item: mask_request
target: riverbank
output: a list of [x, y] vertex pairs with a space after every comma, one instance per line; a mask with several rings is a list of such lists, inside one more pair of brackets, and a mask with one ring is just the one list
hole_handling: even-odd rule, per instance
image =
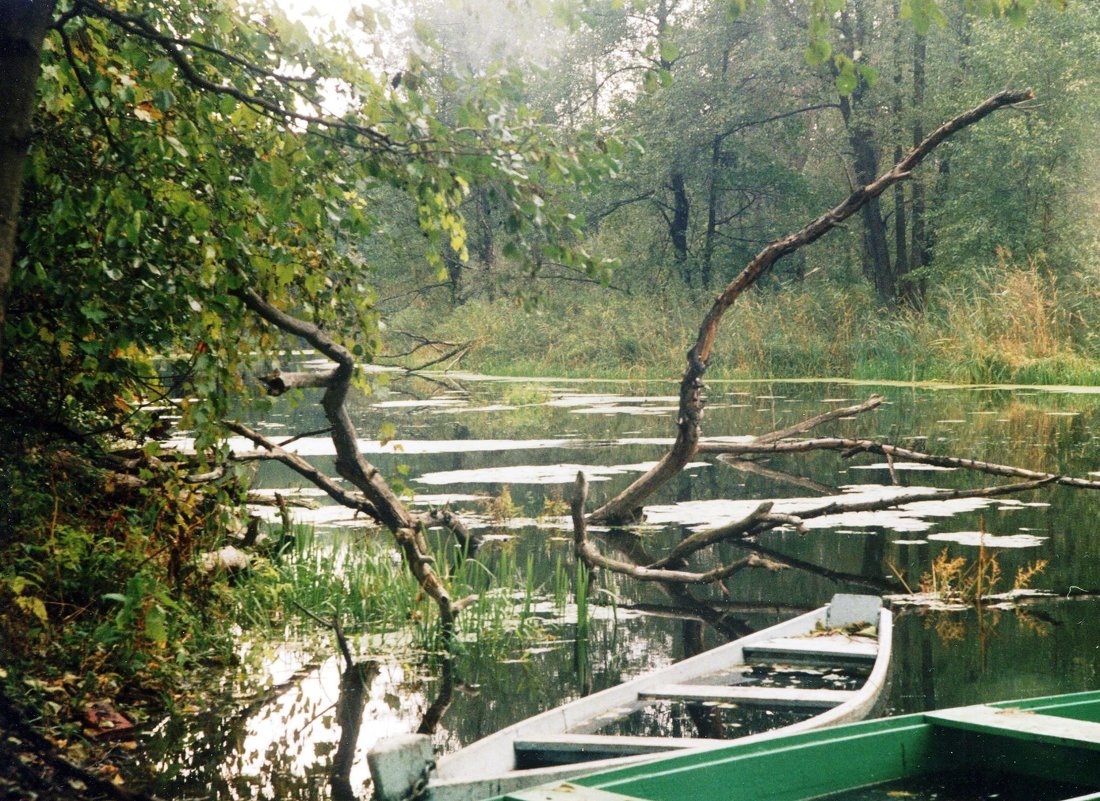
[[[971, 279], [967, 286], [940, 287], [928, 292], [922, 309], [882, 310], [867, 285], [845, 284], [815, 277], [775, 290], [754, 291], [739, 299], [723, 324], [708, 373], [709, 378], [782, 378], [828, 376], [870, 380], [981, 383], [1089, 385], [1100, 381], [1100, 292], [1090, 285], [1066, 286], [1035, 266], [1017, 267], [1001, 265]], [[656, 379], [677, 377], [711, 296], [668, 287], [659, 292], [626, 291], [590, 285], [547, 292], [532, 309], [507, 300], [474, 299], [454, 308], [444, 303], [410, 306], [398, 315], [390, 330], [427, 330], [429, 337], [448, 344], [421, 350], [403, 363], [416, 365], [450, 352], [438, 365], [500, 375]], [[389, 336], [389, 352], [407, 350], [399, 334]]]

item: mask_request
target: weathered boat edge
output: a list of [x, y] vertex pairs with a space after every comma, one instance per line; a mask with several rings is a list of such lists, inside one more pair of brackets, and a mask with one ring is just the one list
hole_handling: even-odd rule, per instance
[[[890, 610], [881, 605], [881, 600], [872, 596], [848, 596], [836, 595], [830, 604], [651, 673], [520, 721], [472, 744], [440, 761], [435, 774], [426, 784], [420, 797], [432, 801], [478, 801], [563, 779], [575, 778], [620, 767], [628, 767], [668, 756], [668, 751], [518, 771], [511, 760], [501, 765], [500, 754], [511, 755], [515, 742], [523, 737], [564, 731], [592, 713], [586, 710], [615, 707], [634, 698], [647, 687], [672, 682], [679, 677], [698, 676], [742, 660], [743, 648], [761, 642], [813, 630], [819, 624], [839, 627], [867, 619], [872, 597], [877, 611], [878, 652], [869, 676], [852, 698], [809, 719], [774, 730], [739, 738], [735, 742], [754, 742], [862, 719], [870, 715], [881, 701], [891, 662], [893, 619]], [[692, 752], [726, 747], [734, 740], [683, 740], [679, 750]], [[477, 773], [454, 769], [456, 755], [462, 765], [476, 764]], [[395, 793], [376, 793], [376, 798], [399, 798], [405, 794], [399, 790]], [[415, 766], [401, 767], [412, 775]]]
[[[967, 706], [879, 719], [755, 741], [745, 738], [718, 749], [654, 758], [642, 764], [596, 772], [576, 779], [501, 794], [508, 801], [668, 801], [685, 797], [682, 788], [689, 787], [693, 798], [750, 798], [771, 801], [798, 801], [861, 788], [902, 777], [967, 767], [987, 756], [996, 772], [1010, 764], [1023, 775], [1082, 784], [1093, 789], [1063, 801], [1100, 801], [1100, 690], [1068, 694]], [[799, 769], [777, 771], [777, 764], [791, 765], [792, 759]], [[748, 793], [729, 794], [733, 787], [748, 788]]]

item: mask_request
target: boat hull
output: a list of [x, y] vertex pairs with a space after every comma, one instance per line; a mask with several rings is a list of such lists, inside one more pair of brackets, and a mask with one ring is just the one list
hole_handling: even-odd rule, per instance
[[[792, 733], [863, 719], [874, 713], [887, 679], [892, 643], [892, 616], [875, 597], [841, 595], [826, 606], [634, 680], [585, 697], [514, 724], [440, 760], [423, 796], [432, 801], [474, 801], [569, 777], [575, 777], [611, 768], [638, 764], [673, 751], [699, 751], [727, 746], [729, 739], [612, 737], [577, 735], [596, 715], [628, 705], [653, 693], [660, 697], [703, 676], [743, 664], [749, 651], [778, 643], [791, 650], [796, 639], [820, 628], [874, 618], [879, 636], [874, 653], [858, 655], [858, 648], [849, 645], [847, 654], [874, 661], [862, 687], [815, 715], [778, 729], [736, 739], [754, 742]], [[815, 648], [835, 651], [826, 658], [843, 661], [845, 649], [824, 637], [814, 638]], [[538, 752], [542, 764], [555, 761], [558, 748], [563, 763], [523, 769], [522, 754]], [[390, 793], [378, 794], [376, 776], [376, 796], [385, 799]], [[399, 789], [391, 797], [402, 797]]]
[[604, 771], [574, 780], [569, 796], [561, 794], [561, 784], [507, 794], [509, 801], [547, 801], [568, 798], [574, 801], [626, 801], [631, 798], [646, 801], [718, 801], [804, 801], [903, 779], [978, 771], [1008, 782], [1040, 780], [1079, 786], [1069, 801], [1100, 801], [1100, 693], [1092, 692], [902, 716], [842, 726], [753, 743], [739, 742], [719, 749], [654, 760], [645, 764]]

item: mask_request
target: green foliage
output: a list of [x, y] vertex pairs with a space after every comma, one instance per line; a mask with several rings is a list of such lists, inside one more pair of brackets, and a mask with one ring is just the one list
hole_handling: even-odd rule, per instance
[[[868, 286], [819, 275], [776, 290], [752, 292], [739, 300], [719, 338], [708, 377], [773, 377], [838, 376], [866, 379], [1065, 384], [1094, 384], [1100, 374], [1100, 301], [1095, 282], [1086, 276], [1060, 280], [1041, 264], [1019, 264], [1003, 253], [1000, 260], [964, 282], [952, 283], [930, 291], [922, 309], [880, 310]], [[588, 290], [548, 295], [533, 314], [518, 307], [510, 311], [472, 301], [447, 316], [432, 308], [407, 309], [401, 320], [402, 326], [431, 326], [442, 339], [464, 334], [479, 342], [463, 360], [463, 368], [497, 374], [524, 375], [572, 375], [630, 378], [675, 378], [683, 367], [683, 352], [696, 333], [692, 311], [703, 299], [667, 288], [660, 293], [622, 294], [593, 287]]]
[[[533, 266], [548, 258], [594, 274], [603, 266], [576, 246], [582, 222], [554, 198], [553, 186], [589, 184], [615, 168], [617, 158], [590, 138], [563, 146], [522, 107], [519, 73], [503, 69], [469, 82], [445, 118], [431, 100], [406, 84], [396, 88], [362, 67], [350, 41], [334, 35], [319, 45], [277, 13], [257, 17], [217, 0], [181, 0], [168, 4], [143, 4], [123, 19], [78, 13], [46, 41], [36, 139], [28, 165], [21, 236], [5, 340], [7, 367], [1, 401], [8, 412], [43, 426], [141, 436], [135, 413], [145, 404], [177, 397], [184, 425], [196, 429], [201, 450], [215, 443], [219, 417], [252, 395], [243, 375], [270, 363], [279, 344], [243, 311], [237, 294], [246, 286], [334, 331], [369, 362], [377, 348], [378, 319], [369, 253], [371, 237], [388, 235], [378, 212], [394, 192], [405, 200], [401, 210], [424, 235], [420, 259], [439, 271], [446, 253], [461, 262], [469, 258], [463, 204], [470, 192], [484, 184], [498, 197], [512, 259]], [[323, 77], [353, 86], [358, 102], [343, 118], [288, 120], [327, 101]], [[181, 41], [202, 40], [181, 50], [190, 73], [173, 61], [156, 39], [157, 30], [171, 30]]]
[[198, 665], [225, 664], [235, 659], [231, 629], [235, 623], [224, 578], [208, 576], [197, 569], [198, 552], [219, 540], [222, 524], [209, 497], [172, 489], [173, 476], [157, 476], [148, 490], [118, 498], [121, 491], [78, 459], [36, 454], [17, 467], [4, 460], [5, 489], [26, 513], [20, 521], [18, 538], [6, 537], [0, 545], [0, 647], [12, 695], [32, 697], [48, 725], [69, 725], [84, 702], [115, 697], [128, 706], [170, 701]]
[[937, 0], [902, 0], [900, 14], [903, 19], [910, 19], [917, 33], [923, 36], [928, 34], [933, 23], [941, 28], [946, 26], [948, 21]]

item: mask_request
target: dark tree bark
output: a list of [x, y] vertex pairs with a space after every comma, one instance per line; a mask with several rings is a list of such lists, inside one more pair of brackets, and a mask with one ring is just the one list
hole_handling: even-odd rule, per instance
[[[879, 198], [875, 197], [868, 200], [860, 210], [864, 231], [864, 260], [866, 277], [874, 284], [877, 299], [884, 304], [892, 303], [897, 294], [888, 242], [887, 226]], [[846, 98], [841, 100], [841, 108], [848, 130], [848, 137], [853, 156], [853, 170], [858, 183], [864, 186], [873, 180], [878, 168], [878, 146], [871, 128], [867, 123], [858, 119], [852, 104], [857, 95], [853, 94], [853, 100]]]
[[[899, 182], [894, 188], [894, 270], [897, 290], [903, 294], [906, 282], [905, 276], [910, 266], [908, 251], [909, 237], [905, 186]], [[894, 118], [898, 120], [903, 119], [904, 105], [902, 90], [904, 82], [903, 41], [907, 32], [903, 26], [898, 25], [895, 41], [895, 77], [893, 110]], [[894, 162], [900, 161], [904, 152], [899, 131], [894, 151]], [[895, 22], [900, 22], [901, 18], [900, 0], [895, 0], [894, 7]], [[912, 145], [919, 144], [919, 138]]]
[[717, 220], [719, 173], [721, 167], [722, 137], [717, 135], [712, 142], [710, 161], [710, 168], [707, 203], [707, 219], [704, 237], [700, 279], [703, 289], [709, 289], [713, 279], [712, 267], [718, 227]]
[[674, 259], [682, 279], [687, 286], [691, 286], [691, 277], [688, 259], [688, 246], [690, 215], [690, 202], [683, 173], [679, 168], [675, 168], [670, 177], [670, 185], [673, 195], [673, 213], [669, 223], [669, 232], [674, 251]]
[[[860, 209], [863, 226], [863, 267], [865, 276], [873, 283], [879, 303], [891, 304], [896, 296], [896, 284], [889, 246], [887, 225], [879, 198], [870, 198]], [[870, 122], [870, 110], [862, 107], [869, 87], [861, 76], [851, 95], [841, 97], [839, 105], [845, 125], [852, 154], [852, 167], [858, 184], [865, 185], [871, 182], [878, 173], [880, 146]], [[841, 15], [840, 25], [848, 50], [847, 54], [854, 62], [856, 51], [866, 49], [869, 34], [867, 22], [859, 7], [848, 6]], [[837, 74], [835, 64], [832, 71]]]
[[[931, 255], [928, 246], [926, 230], [926, 204], [923, 178], [919, 177], [911, 183], [911, 215], [909, 263], [906, 279], [901, 287], [905, 299], [918, 306], [923, 296], [923, 287], [919, 280], [914, 280], [910, 274], [929, 264]], [[913, 110], [912, 139], [914, 146], [923, 138], [923, 119], [926, 82], [925, 64], [926, 56], [926, 38], [916, 34], [914, 43], [912, 69], [912, 106]]]
[[41, 50], [55, 7], [55, 0], [4, 0], [0, 5], [0, 107], [4, 110], [0, 117], [0, 378], [3, 372], [3, 336], [16, 242], [24, 162], [31, 138], [32, 118], [41, 61]]

